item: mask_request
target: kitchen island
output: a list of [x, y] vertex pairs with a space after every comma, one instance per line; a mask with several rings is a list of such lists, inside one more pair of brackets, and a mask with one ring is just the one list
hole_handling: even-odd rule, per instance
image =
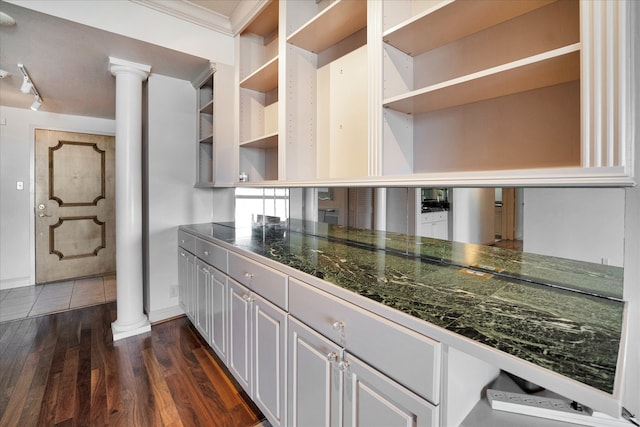
[[371, 230], [357, 230], [337, 225], [294, 221], [290, 223], [238, 228], [232, 222], [181, 226], [180, 230], [244, 255], [376, 313], [446, 344], [493, 363], [504, 360], [500, 367], [518, 374], [541, 371], [528, 380], [552, 384], [569, 382], [568, 390], [586, 389], [586, 403], [591, 405], [601, 397], [608, 401], [605, 408], [615, 399], [625, 304], [622, 300], [622, 268], [518, 252], [509, 250]]

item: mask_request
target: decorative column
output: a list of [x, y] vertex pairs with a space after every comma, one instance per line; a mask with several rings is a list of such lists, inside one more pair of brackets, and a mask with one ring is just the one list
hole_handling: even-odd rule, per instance
[[152, 67], [111, 57], [109, 61], [110, 71], [116, 78], [116, 242], [117, 310], [117, 320], [112, 323], [113, 341], [150, 331], [151, 327], [143, 308], [142, 194], [142, 83], [148, 76]]

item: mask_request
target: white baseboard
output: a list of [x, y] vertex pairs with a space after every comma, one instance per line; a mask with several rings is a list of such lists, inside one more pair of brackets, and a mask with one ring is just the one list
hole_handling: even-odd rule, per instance
[[8, 279], [4, 279], [0, 280], [0, 290], [10, 289], [15, 288], [30, 286], [35, 285], [31, 282], [31, 278], [28, 276], [24, 277], [21, 277]]
[[154, 323], [168, 319], [178, 316], [183, 315], [185, 311], [178, 305], [169, 307], [158, 310], [155, 310], [148, 313], [149, 322]]

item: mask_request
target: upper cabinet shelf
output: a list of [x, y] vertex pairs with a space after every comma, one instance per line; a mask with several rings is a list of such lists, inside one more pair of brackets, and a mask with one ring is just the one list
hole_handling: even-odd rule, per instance
[[417, 90], [385, 100], [383, 107], [410, 114], [419, 114], [513, 94], [576, 80], [580, 79], [580, 43], [575, 44], [475, 73]]
[[288, 37], [287, 41], [292, 44], [301, 48], [315, 53], [319, 53], [367, 26], [367, 2], [358, 0], [337, 0], [311, 20]]
[[415, 56], [465, 37], [552, 3], [558, 0], [488, 0], [476, 1], [451, 0], [445, 1], [402, 23], [390, 29], [383, 34], [383, 41], [412, 56]]
[[240, 87], [261, 92], [267, 92], [278, 87], [278, 57], [275, 57], [246, 78], [240, 82]]

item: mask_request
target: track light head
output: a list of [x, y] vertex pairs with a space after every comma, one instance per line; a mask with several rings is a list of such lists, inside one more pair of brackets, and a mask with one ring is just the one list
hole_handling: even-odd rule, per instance
[[33, 103], [30, 108], [34, 111], [38, 111], [38, 110], [42, 104], [42, 102], [41, 98], [37, 97], [36, 97]]
[[28, 77], [24, 76], [23, 81], [20, 91], [25, 94], [30, 93], [32, 90], [33, 86]]

